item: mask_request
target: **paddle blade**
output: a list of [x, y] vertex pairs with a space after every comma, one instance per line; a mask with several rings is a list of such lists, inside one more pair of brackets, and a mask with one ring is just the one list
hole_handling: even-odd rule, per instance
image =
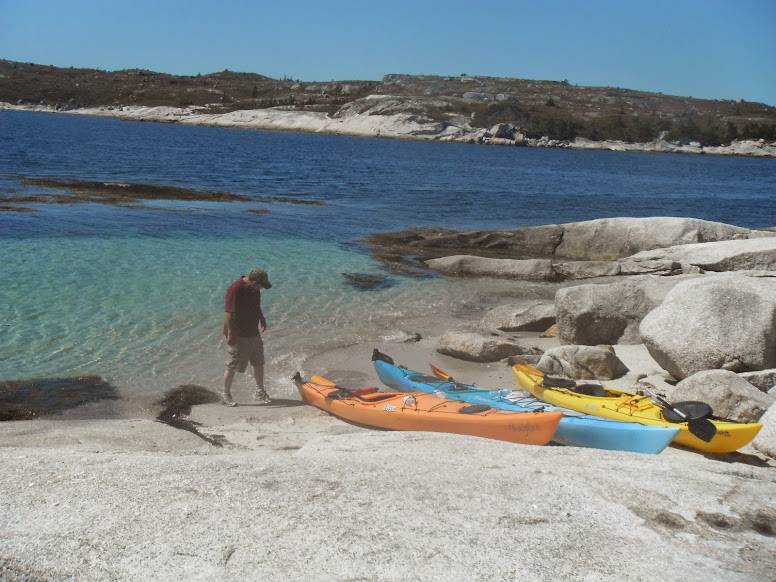
[[517, 364], [512, 367], [520, 372], [530, 375], [541, 377], [545, 376], [544, 372], [538, 369], [526, 364]]
[[438, 378], [445, 380], [448, 380], [452, 377], [446, 373], [432, 364], [429, 364], [433, 374]]
[[313, 375], [311, 378], [311, 382], [319, 385], [331, 387], [336, 387], [337, 385], [335, 383], [317, 375]]
[[692, 419], [688, 421], [688, 428], [689, 432], [698, 438], [706, 442], [711, 442], [715, 435], [716, 435], [717, 429], [713, 422], [705, 418], [698, 418], [696, 419]]

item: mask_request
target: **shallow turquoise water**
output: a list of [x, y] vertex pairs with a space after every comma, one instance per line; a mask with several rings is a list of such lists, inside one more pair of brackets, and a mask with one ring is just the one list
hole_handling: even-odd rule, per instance
[[294, 370], [312, 350], [386, 335], [396, 319], [448, 308], [460, 289], [441, 280], [399, 278], [391, 289], [363, 292], [346, 285], [341, 272], [380, 273], [369, 256], [343, 249], [340, 245], [299, 239], [145, 239], [51, 238], [19, 241], [5, 240], [0, 243], [5, 258], [0, 298], [3, 319], [0, 334], [0, 379], [97, 374], [131, 393], [157, 393], [187, 382], [218, 388], [223, 371], [224, 348], [222, 334], [224, 293], [231, 282], [257, 265], [269, 270], [273, 287], [263, 292], [263, 306], [270, 327], [265, 335], [269, 383], [282, 388]]

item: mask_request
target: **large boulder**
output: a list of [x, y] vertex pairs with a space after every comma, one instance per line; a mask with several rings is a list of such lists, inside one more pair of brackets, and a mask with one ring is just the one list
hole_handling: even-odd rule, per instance
[[740, 422], [757, 422], [764, 413], [774, 402], [774, 398], [765, 394], [734, 373], [726, 370], [706, 370], [695, 374], [683, 380], [677, 384], [672, 394], [674, 401], [694, 400], [706, 402], [711, 405], [715, 416]]
[[506, 358], [510, 356], [534, 353], [534, 348], [528, 348], [522, 345], [496, 336], [487, 337], [473, 331], [450, 330], [441, 337], [435, 350], [441, 354], [464, 360], [484, 363], [495, 362]]
[[562, 241], [555, 250], [555, 256], [579, 259], [613, 260], [626, 257], [642, 251], [679, 245], [748, 237], [753, 232], [748, 229], [715, 222], [689, 218], [667, 217], [651, 217], [647, 218], [613, 218], [563, 224], [564, 233]]
[[547, 350], [540, 359], [536, 367], [547, 374], [564, 376], [575, 379], [600, 380], [606, 381], [619, 378], [628, 373], [629, 369], [617, 356], [611, 346], [562, 346]]
[[588, 284], [561, 289], [556, 294], [556, 318], [558, 326], [558, 337], [561, 344], [579, 344], [588, 345], [611, 344], [636, 344], [641, 343], [639, 328], [641, 320], [658, 305], [665, 295], [680, 279], [654, 277], [628, 280], [609, 284]]
[[513, 139], [513, 128], [509, 124], [503, 123], [495, 125], [489, 130], [490, 137], [498, 139], [506, 139], [510, 140]]
[[771, 406], [759, 420], [762, 423], [763, 427], [753, 441], [752, 444], [757, 450], [772, 458], [776, 458], [776, 406]]
[[538, 303], [531, 305], [503, 305], [490, 310], [483, 319], [483, 325], [507, 332], [524, 331], [536, 331], [541, 332], [545, 331], [555, 323], [555, 304]]
[[510, 259], [485, 258], [474, 256], [460, 255], [427, 260], [426, 263], [429, 267], [443, 274], [463, 276], [482, 276], [520, 280], [546, 282], [554, 280], [555, 274], [551, 261], [542, 259], [516, 260]]
[[770, 370], [765, 370], [750, 372], [739, 373], [742, 378], [763, 392], [776, 395], [776, 369], [768, 369]]
[[659, 365], [677, 379], [681, 380], [703, 370], [724, 368], [736, 372], [760, 370], [776, 367], [776, 281], [771, 278], [755, 278], [742, 275], [708, 275], [679, 283], [666, 296], [662, 304], [647, 315], [640, 324], [641, 337], [649, 352]]
[[628, 261], [634, 263], [648, 263], [656, 261], [672, 261], [704, 270], [717, 272], [747, 270], [759, 270], [772, 271], [776, 270], [776, 238], [769, 233], [759, 233], [760, 238], [754, 238], [743, 240], [729, 240], [699, 244], [690, 244], [665, 248], [637, 253], [628, 257]]

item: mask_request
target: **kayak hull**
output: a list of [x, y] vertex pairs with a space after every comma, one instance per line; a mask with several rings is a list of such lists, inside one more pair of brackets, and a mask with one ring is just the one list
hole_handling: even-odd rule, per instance
[[550, 441], [563, 415], [556, 412], [509, 412], [492, 408], [485, 411], [467, 412], [470, 406], [465, 403], [442, 399], [430, 394], [378, 393], [366, 394], [361, 397], [339, 397], [337, 387], [298, 380], [297, 387], [303, 399], [307, 403], [344, 420], [363, 426], [392, 430], [442, 432], [480, 437], [522, 444], [545, 445]]
[[634, 452], [648, 454], [658, 454], [668, 446], [680, 431], [677, 427], [656, 427], [605, 419], [590, 415], [581, 415], [576, 412], [547, 404], [531, 397], [525, 397], [515, 400], [507, 398], [511, 390], [490, 390], [464, 385], [441, 379], [434, 379], [419, 373], [377, 359], [374, 363], [379, 379], [388, 387], [405, 392], [443, 392], [446, 398], [474, 404], [484, 404], [505, 410], [522, 411], [542, 410], [564, 413], [552, 438], [553, 442], [570, 446]]
[[691, 433], [687, 422], [675, 423], [667, 421], [663, 416], [661, 406], [653, 402], [650, 397], [607, 388], [605, 397], [579, 394], [568, 389], [544, 386], [542, 372], [526, 365], [517, 365], [512, 368], [517, 387], [530, 391], [535, 397], [554, 405], [604, 418], [653, 426], [678, 427], [679, 431], [673, 441], [674, 444], [709, 453], [721, 454], [735, 451], [752, 441], [762, 427], [761, 423], [738, 423], [730, 421], [710, 419], [718, 430], [710, 442], [706, 442]]

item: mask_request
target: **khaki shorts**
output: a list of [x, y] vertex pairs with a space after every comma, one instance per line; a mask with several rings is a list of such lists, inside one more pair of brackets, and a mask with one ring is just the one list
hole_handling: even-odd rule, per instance
[[234, 345], [227, 345], [228, 358], [226, 364], [226, 369], [235, 372], [244, 373], [249, 362], [253, 366], [264, 365], [265, 361], [264, 354], [263, 341], [260, 334], [254, 337], [242, 337], [236, 336]]

